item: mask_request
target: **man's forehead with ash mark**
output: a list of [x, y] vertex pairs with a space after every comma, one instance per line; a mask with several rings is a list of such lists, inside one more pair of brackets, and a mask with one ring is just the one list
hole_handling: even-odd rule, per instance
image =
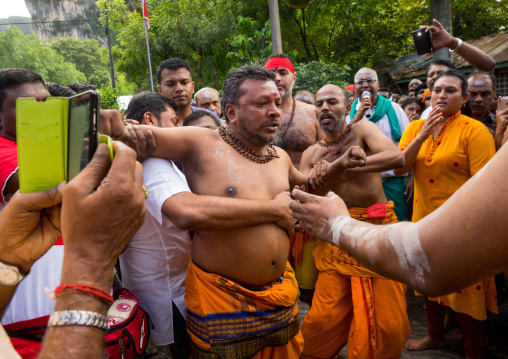
[[369, 68], [363, 68], [359, 70], [355, 76], [355, 82], [357, 82], [359, 80], [365, 80], [369, 78], [374, 80], [378, 80], [377, 75], [377, 73], [373, 70]]
[[269, 88], [272, 92], [270, 96], [272, 97], [276, 97], [279, 96], [279, 92], [277, 88], [277, 87], [273, 81], [269, 80], [259, 87], [265, 87]]

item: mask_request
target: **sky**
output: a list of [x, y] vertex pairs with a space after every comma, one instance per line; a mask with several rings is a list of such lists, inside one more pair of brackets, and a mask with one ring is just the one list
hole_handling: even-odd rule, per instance
[[26, 7], [24, 0], [0, 0], [0, 18], [7, 18], [11, 16], [21, 16], [30, 17], [29, 13]]

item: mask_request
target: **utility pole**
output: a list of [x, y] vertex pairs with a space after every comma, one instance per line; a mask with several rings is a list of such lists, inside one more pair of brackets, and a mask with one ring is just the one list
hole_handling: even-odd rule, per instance
[[110, 68], [110, 72], [112, 89], [115, 90], [116, 88], [115, 83], [115, 79], [114, 68], [112, 51], [110, 39], [110, 32], [107, 11], [105, 15], [106, 23], [106, 31], [108, 46], [109, 56]]
[[[431, 0], [431, 10], [433, 18], [439, 21], [448, 32], [453, 36], [452, 29], [452, 0]], [[453, 61], [453, 53], [450, 52], [448, 48], [444, 48], [434, 53], [434, 58], [435, 60], [439, 59]]]
[[281, 36], [280, 21], [278, 4], [278, 0], [269, 0], [269, 8], [270, 22], [271, 32], [272, 50], [272, 54], [282, 53], [282, 45]]

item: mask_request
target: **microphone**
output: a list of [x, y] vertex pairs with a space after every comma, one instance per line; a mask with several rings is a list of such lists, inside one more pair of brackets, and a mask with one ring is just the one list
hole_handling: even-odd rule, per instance
[[[362, 94], [362, 99], [366, 97], [369, 97], [369, 99], [371, 95], [369, 91], [364, 91]], [[368, 108], [365, 113], [366, 118], [370, 118], [372, 114], [370, 108]]]

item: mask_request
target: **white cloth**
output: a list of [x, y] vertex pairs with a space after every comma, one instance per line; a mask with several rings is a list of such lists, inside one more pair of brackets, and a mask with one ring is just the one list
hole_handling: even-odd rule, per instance
[[7, 334], [1, 325], [0, 326], [0, 353], [1, 353], [0, 357], [3, 359], [21, 359], [21, 358], [18, 353], [17, 353], [13, 347]]
[[172, 196], [182, 192], [190, 191], [184, 176], [171, 162], [163, 159], [150, 158], [143, 163], [144, 182], [149, 194], [146, 204], [147, 210], [144, 223], [138, 232], [133, 237], [125, 251], [120, 257], [120, 264], [122, 279], [122, 285], [132, 291], [138, 299], [141, 307], [149, 313], [155, 327], [151, 334], [151, 341], [156, 345], [166, 345], [174, 343], [172, 301], [174, 302], [184, 317], [186, 316], [186, 307], [184, 299], [185, 288], [184, 281], [190, 256], [191, 242], [189, 232], [178, 229], [162, 212], [162, 207], [165, 201]]
[[432, 110], [432, 105], [428, 105], [430, 106], [426, 108], [423, 112], [420, 118], [420, 119], [424, 120], [428, 118], [430, 114], [430, 113]]
[[51, 299], [45, 294], [44, 287], [54, 290], [60, 284], [64, 250], [64, 246], [56, 244], [51, 247], [48, 252], [44, 255], [32, 266], [31, 271], [27, 277], [21, 281], [11, 301], [7, 307], [2, 318], [2, 325], [38, 318], [44, 316], [49, 315], [54, 311], [55, 301]]
[[[396, 114], [399, 121], [400, 128], [401, 134], [402, 134], [408, 125], [409, 121], [407, 116], [404, 110], [395, 102], [390, 102]], [[375, 124], [387, 137], [391, 139], [398, 148], [398, 142], [393, 140], [393, 138], [389, 121], [387, 114], [386, 114], [379, 120]], [[381, 172], [382, 177], [393, 177], [394, 175], [393, 170]], [[348, 125], [351, 121], [351, 114], [350, 113], [347, 118]], [[373, 115], [375, 112], [376, 106], [374, 106], [370, 109]], [[360, 106], [360, 102], [358, 102], [356, 106], [356, 110], [358, 110]], [[368, 120], [365, 116], [361, 120]]]

